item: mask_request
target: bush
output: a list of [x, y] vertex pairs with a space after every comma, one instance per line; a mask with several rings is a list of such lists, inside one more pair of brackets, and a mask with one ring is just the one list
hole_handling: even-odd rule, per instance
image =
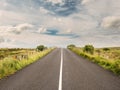
[[94, 49], [93, 45], [85, 45], [85, 48], [84, 46], [83, 51], [91, 54], [94, 54]]
[[73, 44], [71, 44], [66, 47], [68, 48], [72, 48], [77, 47]]
[[37, 49], [38, 51], [42, 51], [47, 48], [43, 45], [39, 45], [38, 47], [37, 45]]
[[104, 51], [110, 51], [110, 49], [108, 48], [103, 48]]

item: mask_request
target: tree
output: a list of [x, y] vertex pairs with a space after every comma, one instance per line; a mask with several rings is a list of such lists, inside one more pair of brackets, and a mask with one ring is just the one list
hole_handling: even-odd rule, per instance
[[103, 48], [104, 51], [110, 51], [110, 48]]
[[94, 49], [93, 45], [85, 45], [83, 49], [83, 51], [91, 54], [94, 54]]
[[43, 45], [39, 45], [39, 47], [38, 45], [36, 49], [39, 51], [43, 51], [46, 47]]
[[71, 44], [66, 47], [69, 48], [77, 47], [73, 44]]

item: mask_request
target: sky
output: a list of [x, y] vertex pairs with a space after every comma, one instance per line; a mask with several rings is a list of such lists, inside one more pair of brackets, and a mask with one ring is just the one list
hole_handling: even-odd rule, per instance
[[120, 0], [0, 0], [0, 47], [2, 48], [6, 47], [15, 48], [19, 47], [28, 48], [32, 48], [38, 46], [36, 45], [56, 46], [61, 47], [65, 47], [70, 44], [74, 44], [78, 46], [83, 46], [87, 44], [91, 44], [95, 46], [96, 47], [109, 47], [120, 46]]

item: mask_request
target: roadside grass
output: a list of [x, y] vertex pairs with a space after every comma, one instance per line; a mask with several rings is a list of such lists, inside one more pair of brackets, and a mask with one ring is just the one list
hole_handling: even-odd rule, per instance
[[54, 49], [48, 49], [40, 52], [37, 52], [37, 53], [27, 57], [29, 58], [27, 59], [21, 60], [17, 60], [9, 57], [5, 58], [2, 60], [0, 60], [0, 79], [2, 79], [2, 78], [10, 75], [13, 74], [19, 70], [25, 67], [34, 62], [38, 60], [44, 56], [46, 55]]
[[103, 57], [97, 55], [93, 55], [83, 52], [82, 49], [76, 48], [69, 48], [70, 50], [83, 57], [86, 58], [91, 61], [101, 66], [106, 69], [111, 71], [117, 75], [120, 75], [120, 59], [115, 60], [113, 59], [107, 59]]

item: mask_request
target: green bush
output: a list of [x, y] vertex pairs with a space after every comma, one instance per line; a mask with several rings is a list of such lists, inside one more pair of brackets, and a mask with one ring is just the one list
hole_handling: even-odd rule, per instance
[[39, 51], [42, 51], [47, 48], [43, 45], [39, 45], [39, 47], [38, 45], [36, 49]]
[[66, 47], [68, 48], [72, 48], [77, 47], [73, 44], [71, 44]]
[[93, 45], [85, 45], [85, 48], [84, 46], [83, 51], [87, 53], [94, 54], [94, 49]]
[[110, 48], [103, 48], [104, 51], [110, 51]]

